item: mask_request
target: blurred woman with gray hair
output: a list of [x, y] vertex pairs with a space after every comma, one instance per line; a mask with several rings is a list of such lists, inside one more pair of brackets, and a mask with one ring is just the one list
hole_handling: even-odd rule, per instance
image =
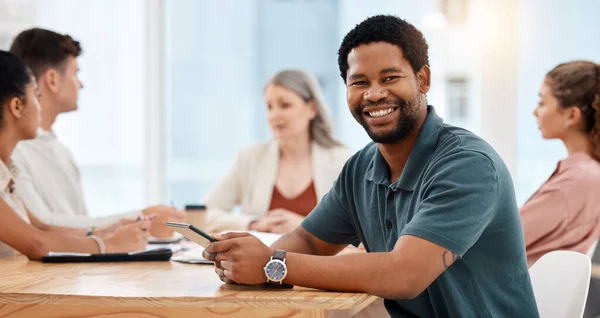
[[[264, 90], [264, 96], [267, 108], [267, 120], [274, 138], [270, 141], [249, 147], [238, 153], [233, 166], [226, 175], [204, 199], [208, 209], [207, 228], [212, 231], [229, 230], [252, 230], [277, 233], [287, 233], [296, 228], [330, 189], [351, 152], [333, 137], [333, 122], [321, 89], [316, 78], [300, 70], [283, 70], [274, 75], [267, 83]], [[241, 205], [242, 215], [235, 215], [230, 212], [236, 205]]]

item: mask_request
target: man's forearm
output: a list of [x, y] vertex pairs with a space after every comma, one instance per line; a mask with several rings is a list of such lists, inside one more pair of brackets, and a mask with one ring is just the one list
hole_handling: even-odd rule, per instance
[[[294, 253], [288, 253], [286, 261], [288, 273], [284, 282], [305, 287], [348, 292], [364, 292], [381, 297], [393, 299], [409, 299], [416, 296], [410, 287], [409, 279], [405, 279], [400, 266], [394, 261], [394, 257], [389, 253], [366, 253], [332, 256], [323, 256], [305, 255]], [[407, 272], [406, 278], [410, 277]]]
[[304, 237], [299, 231], [295, 230], [283, 236], [274, 243], [272, 244], [272, 248], [284, 250], [288, 252], [303, 254], [316, 254], [308, 239]]
[[282, 237], [271, 246], [273, 248], [295, 253], [328, 256], [335, 255], [349, 245], [345, 244], [332, 244], [321, 240], [313, 236], [300, 225], [298, 228]]

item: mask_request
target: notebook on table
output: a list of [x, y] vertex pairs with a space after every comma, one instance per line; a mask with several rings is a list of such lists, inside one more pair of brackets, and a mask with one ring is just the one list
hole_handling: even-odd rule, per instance
[[137, 262], [141, 261], [145, 262], [150, 261], [170, 261], [173, 251], [169, 248], [158, 248], [156, 249], [152, 249], [126, 253], [109, 253], [101, 254], [79, 253], [61, 253], [51, 252], [40, 259], [41, 262], [46, 263], [62, 263], [85, 262]]

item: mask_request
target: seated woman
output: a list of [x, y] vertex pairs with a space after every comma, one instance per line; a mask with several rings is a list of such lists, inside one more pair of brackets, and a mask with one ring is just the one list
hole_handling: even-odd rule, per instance
[[520, 210], [524, 229], [528, 262], [530, 266], [546, 253], [555, 250], [571, 250], [586, 254], [600, 235], [600, 142], [600, 64], [584, 61], [577, 61], [558, 65], [548, 73], [540, 89], [540, 101], [534, 113], [538, 120], [539, 129], [545, 139], [559, 139], [566, 145], [568, 157], [560, 161], [554, 173], [524, 205]]
[[82, 252], [86, 253], [127, 252], [144, 249], [150, 221], [132, 222], [113, 231], [107, 230], [100, 234], [86, 236], [86, 229], [74, 229], [48, 225], [40, 221], [30, 213], [14, 190], [15, 171], [11, 163], [11, 154], [19, 141], [35, 138], [40, 122], [40, 114], [37, 85], [32, 74], [21, 59], [6, 51], [0, 51], [0, 199], [0, 257], [12, 256], [19, 252], [33, 260], [37, 260], [51, 251], [58, 252]]
[[[268, 81], [264, 91], [264, 96], [267, 107], [267, 118], [274, 140], [249, 147], [239, 153], [231, 170], [204, 199], [208, 209], [207, 228], [213, 231], [226, 230], [253, 230], [278, 233], [288, 233], [300, 224], [332, 186], [334, 182], [351, 152], [333, 137], [332, 123], [323, 94], [316, 79], [301, 70], [285, 70], [278, 73]], [[234, 215], [230, 213], [235, 206], [241, 204], [242, 215]]]

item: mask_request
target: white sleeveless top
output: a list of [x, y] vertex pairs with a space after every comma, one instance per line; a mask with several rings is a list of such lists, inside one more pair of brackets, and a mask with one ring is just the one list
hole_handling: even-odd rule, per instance
[[[14, 192], [15, 169], [9, 169], [4, 162], [0, 159], [0, 196], [8, 205], [12, 210], [12, 212], [18, 214], [24, 221], [28, 223], [30, 222], [27, 214], [25, 206], [21, 199], [17, 195], [15, 190]], [[11, 247], [0, 241], [0, 258], [12, 256], [19, 253]]]

